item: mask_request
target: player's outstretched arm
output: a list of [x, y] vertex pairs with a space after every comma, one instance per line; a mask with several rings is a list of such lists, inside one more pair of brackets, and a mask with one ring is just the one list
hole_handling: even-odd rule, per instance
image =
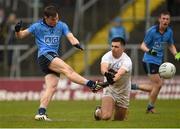
[[150, 49], [148, 48], [144, 42], [142, 42], [140, 46], [140, 49], [145, 52], [149, 52]]
[[145, 42], [142, 42], [141, 46], [140, 47], [141, 50], [148, 53], [149, 54], [153, 56], [157, 56], [157, 52], [155, 50], [151, 49], [150, 49], [146, 46]]
[[67, 36], [68, 39], [73, 46], [81, 50], [83, 50], [83, 48], [80, 44], [77, 38], [75, 37], [74, 36], [72, 33], [68, 33]]
[[15, 28], [15, 32], [16, 38], [21, 39], [25, 37], [30, 34], [30, 31], [29, 33], [27, 29], [23, 30], [21, 30], [22, 26], [22, 21], [21, 21], [16, 24], [14, 30]]
[[174, 44], [173, 44], [169, 46], [169, 49], [174, 56], [175, 58], [175, 60], [180, 61], [180, 52], [177, 52], [177, 50]]

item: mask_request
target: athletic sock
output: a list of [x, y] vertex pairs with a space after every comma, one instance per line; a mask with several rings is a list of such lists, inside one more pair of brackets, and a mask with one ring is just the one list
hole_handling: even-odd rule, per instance
[[140, 87], [136, 84], [131, 84], [131, 89], [134, 90], [138, 90], [139, 88]]
[[39, 108], [38, 110], [38, 114], [43, 115], [46, 113], [46, 109], [44, 108]]
[[95, 82], [91, 80], [87, 81], [86, 85], [90, 88], [93, 88], [95, 86]]
[[147, 110], [150, 110], [154, 108], [154, 104], [150, 103], [149, 103], [147, 107]]

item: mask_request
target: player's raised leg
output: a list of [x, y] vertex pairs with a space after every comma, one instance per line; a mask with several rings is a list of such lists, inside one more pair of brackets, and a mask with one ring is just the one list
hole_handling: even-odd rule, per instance
[[153, 87], [152, 86], [149, 82], [148, 84], [132, 84], [131, 87], [132, 90], [140, 90], [148, 92], [151, 92]]
[[64, 75], [72, 81], [78, 84], [84, 85], [88, 86], [91, 90], [98, 90], [104, 87], [110, 85], [105, 83], [100, 82], [96, 82], [91, 80], [88, 80], [77, 73], [67, 64], [64, 61], [57, 57], [55, 57], [52, 61], [50, 65], [49, 64], [49, 69], [50, 69], [58, 73], [61, 73], [66, 74]]

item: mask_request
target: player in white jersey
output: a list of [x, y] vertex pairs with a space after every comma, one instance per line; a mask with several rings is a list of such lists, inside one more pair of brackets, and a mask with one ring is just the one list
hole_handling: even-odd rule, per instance
[[101, 72], [105, 77], [105, 81], [107, 80], [110, 85], [110, 86], [103, 89], [103, 93], [101, 106], [97, 106], [95, 111], [94, 116], [96, 120], [110, 120], [115, 110], [114, 116], [114, 120], [124, 120], [126, 117], [128, 107], [129, 103], [131, 84], [131, 80], [132, 62], [129, 56], [124, 52], [125, 48], [125, 41], [123, 38], [117, 37], [113, 39], [112, 40], [112, 50], [108, 52], [102, 57], [101, 64]]

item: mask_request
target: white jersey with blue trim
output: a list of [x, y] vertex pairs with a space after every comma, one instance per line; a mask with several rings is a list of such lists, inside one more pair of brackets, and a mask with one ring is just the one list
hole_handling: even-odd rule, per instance
[[70, 32], [68, 27], [67, 24], [61, 21], [57, 21], [59, 22], [53, 27], [47, 25], [43, 20], [39, 20], [39, 21], [31, 25], [27, 30], [35, 36], [35, 41], [38, 47], [38, 57], [48, 52], [53, 52], [57, 54], [60, 44], [61, 37], [64, 35], [65, 36]]
[[[112, 56], [112, 51], [107, 52], [103, 57], [102, 56], [101, 63], [105, 63], [109, 64], [109, 65], [108, 69], [112, 69], [117, 72], [120, 68], [122, 68], [126, 70], [126, 73], [123, 75], [122, 75], [120, 79], [116, 81], [113, 85], [111, 85], [108, 87], [104, 88], [106, 91], [106, 89], [110, 89], [114, 92], [118, 94], [120, 94], [126, 92], [128, 93], [130, 91], [131, 85], [131, 80], [132, 66], [132, 62], [130, 58], [127, 54], [123, 52], [121, 56], [117, 59]], [[104, 80], [105, 81], [107, 81], [105, 77]]]

